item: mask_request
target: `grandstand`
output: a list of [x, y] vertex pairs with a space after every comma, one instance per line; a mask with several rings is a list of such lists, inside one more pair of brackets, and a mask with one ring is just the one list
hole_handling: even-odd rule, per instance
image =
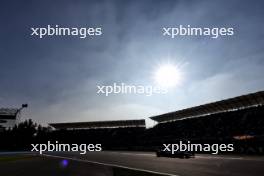
[[14, 126], [15, 125], [18, 113], [18, 109], [2, 108], [0, 110], [0, 128], [10, 128]]
[[28, 105], [23, 103], [21, 108], [0, 108], [0, 129], [9, 128], [11, 128], [16, 124], [20, 117], [21, 113], [21, 111], [22, 109], [27, 107]]
[[194, 143], [234, 143], [236, 146], [236, 152], [243, 153], [264, 153], [264, 91], [254, 93], [237, 97], [215, 102], [194, 107], [151, 117], [151, 119], [156, 121], [159, 123], [151, 129], [148, 130], [143, 139], [148, 139], [147, 144], [144, 145], [152, 146], [159, 145], [163, 143], [176, 143], [180, 140], [188, 140]]
[[52, 123], [48, 124], [57, 130], [51, 132], [47, 138], [60, 141], [80, 143], [86, 142], [102, 143], [104, 149], [137, 150], [152, 150], [164, 143], [176, 143], [189, 140], [193, 143], [234, 143], [237, 153], [264, 153], [264, 92], [262, 91], [202, 105], [177, 111], [155, 116], [150, 118], [159, 123], [152, 128], [146, 129], [145, 120], [130, 120], [108, 121], [81, 122], [65, 123]]
[[[57, 130], [52, 130], [52, 132], [48, 134], [47, 139], [55, 141], [55, 140], [67, 143], [101, 143], [104, 149], [111, 149], [115, 150], [130, 149], [135, 148], [140, 145], [139, 142], [139, 136], [144, 133], [146, 129], [145, 120], [118, 120], [114, 121], [101, 121], [85, 122], [63, 123], [54, 123], [48, 124]], [[43, 138], [39, 140], [43, 140]]]
[[10, 128], [14, 127], [17, 122], [18, 121], [19, 121], [21, 114], [21, 110], [24, 108], [28, 107], [28, 104], [21, 104], [23, 105], [19, 108], [0, 108], [0, 129]]
[[100, 121], [84, 122], [80, 122], [62, 123], [50, 123], [49, 125], [56, 129], [88, 129], [107, 128], [125, 128], [130, 127], [128, 128], [135, 127], [146, 128], [145, 122], [144, 118], [143, 120], [126, 120], [108, 121]]
[[151, 119], [160, 123], [162, 123], [170, 121], [180, 120], [180, 119], [196, 117], [204, 116], [218, 113], [244, 109], [247, 108], [256, 106], [260, 106], [264, 104], [264, 91], [260, 91], [260, 92], [253, 93], [246, 95], [239, 96], [237, 97], [224, 100], [206, 104], [185, 109], [160, 115], [152, 117], [150, 117]]

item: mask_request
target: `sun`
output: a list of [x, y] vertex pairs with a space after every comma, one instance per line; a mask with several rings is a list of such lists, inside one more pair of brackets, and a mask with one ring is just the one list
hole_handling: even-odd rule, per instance
[[182, 74], [180, 70], [176, 65], [168, 63], [169, 64], [165, 64], [159, 65], [155, 73], [154, 74], [154, 79], [156, 83], [160, 86], [169, 88], [170, 87], [174, 87], [180, 84], [180, 83], [182, 79]]

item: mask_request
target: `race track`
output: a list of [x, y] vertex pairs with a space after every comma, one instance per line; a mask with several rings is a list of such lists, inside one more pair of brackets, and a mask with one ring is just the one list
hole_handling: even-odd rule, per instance
[[104, 151], [102, 152], [91, 152], [84, 155], [80, 155], [79, 153], [47, 153], [46, 156], [49, 157], [61, 157], [69, 159], [76, 160], [83, 162], [89, 162], [103, 165], [114, 166], [120, 166], [122, 167], [147, 171], [168, 175], [187, 176], [230, 176], [228, 175], [237, 176], [262, 176], [264, 172], [264, 157], [250, 157], [228, 156], [206, 155], [196, 155], [196, 157], [191, 159], [165, 158], [163, 157], [160, 158], [156, 157], [154, 153], [148, 152], [116, 152]]

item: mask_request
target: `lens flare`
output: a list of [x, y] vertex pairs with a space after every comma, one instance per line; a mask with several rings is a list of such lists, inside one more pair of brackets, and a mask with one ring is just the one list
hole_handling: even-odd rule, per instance
[[61, 161], [60, 164], [63, 168], [67, 167], [69, 163], [69, 161], [65, 159]]

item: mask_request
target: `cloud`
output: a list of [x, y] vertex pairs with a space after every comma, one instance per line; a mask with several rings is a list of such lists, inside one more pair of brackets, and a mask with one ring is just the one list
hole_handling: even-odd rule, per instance
[[[263, 37], [263, 2], [256, 3], [236, 1], [213, 2], [209, 1], [168, 1], [164, 2], [144, 1], [117, 1], [113, 2], [103, 1], [80, 1], [73, 3], [69, 1], [60, 2], [46, 1], [40, 4], [34, 3], [3, 3], [0, 7], [0, 15], [2, 30], [0, 34], [0, 59], [1, 63], [0, 78], [1, 106], [19, 106], [26, 101], [31, 106], [25, 111], [24, 118], [29, 117], [44, 124], [51, 122], [105, 120], [124, 118], [146, 118], [151, 115], [162, 113], [251, 92], [262, 90], [264, 86], [263, 73], [264, 64], [263, 59], [264, 44]], [[153, 84], [151, 77], [156, 65], [163, 62], [167, 62], [168, 58], [175, 63], [188, 63], [183, 69], [184, 73], [183, 84], [163, 96], [157, 95], [150, 97], [141, 96], [121, 95], [112, 96], [107, 98], [96, 94], [96, 84], [111, 84], [115, 82], [122, 82], [132, 84], [143, 83], [147, 85]], [[32, 26], [40, 25], [57, 24], [69, 26], [102, 26], [104, 35], [100, 37], [86, 40], [67, 38], [49, 38], [41, 40], [30, 38], [28, 29]], [[178, 38], [173, 40], [162, 37], [161, 27], [179, 25], [179, 24], [212, 27], [231, 26], [235, 28], [235, 36], [216, 39], [190, 37]]]

